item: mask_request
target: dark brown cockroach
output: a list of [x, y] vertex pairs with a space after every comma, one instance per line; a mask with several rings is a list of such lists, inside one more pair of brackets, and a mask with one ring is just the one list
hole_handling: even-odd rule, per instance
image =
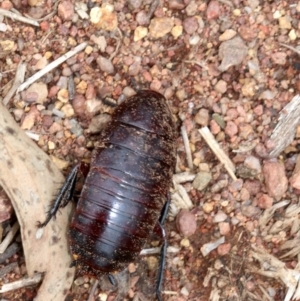
[[[90, 167], [69, 230], [70, 249], [74, 259], [74, 263], [80, 269], [79, 273], [98, 277], [104, 274], [111, 274], [123, 269], [131, 262], [135, 261], [145, 243], [157, 225], [161, 228], [167, 209], [161, 214], [166, 203], [176, 159], [175, 152], [175, 139], [174, 126], [171, 113], [163, 96], [155, 91], [144, 90], [131, 97], [116, 108], [112, 116], [112, 120], [100, 134], [100, 146], [95, 150], [91, 160]], [[48, 214], [45, 222], [39, 225], [44, 227], [56, 213], [59, 208], [65, 206], [72, 194], [79, 166], [78, 164], [70, 174], [51, 210]], [[160, 289], [162, 278], [163, 266], [160, 270], [157, 291], [158, 299], [161, 300]], [[165, 255], [166, 249], [166, 241], [162, 248], [162, 259]]]

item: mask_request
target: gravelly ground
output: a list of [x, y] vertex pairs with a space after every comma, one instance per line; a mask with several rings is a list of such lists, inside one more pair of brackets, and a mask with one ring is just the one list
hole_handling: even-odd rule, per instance
[[[89, 45], [82, 51], [46, 74], [32, 85], [9, 99], [7, 106], [14, 118], [66, 174], [77, 161], [89, 159], [93, 148], [97, 143], [97, 134], [113, 109], [111, 104], [120, 102], [135, 93], [135, 88], [148, 88], [161, 92], [166, 98], [176, 120], [178, 132], [177, 146], [178, 158], [176, 174], [189, 171], [196, 179], [181, 183], [192, 202], [192, 207], [173, 198], [177, 188], [172, 190], [173, 205], [166, 226], [169, 244], [164, 286], [164, 300], [292, 300], [286, 294], [289, 281], [282, 280], [282, 275], [294, 271], [298, 275], [298, 251], [282, 259], [287, 251], [296, 249], [299, 233], [298, 202], [299, 188], [299, 168], [295, 168], [298, 157], [300, 126], [288, 133], [295, 138], [278, 156], [271, 158], [270, 154], [274, 146], [270, 138], [278, 121], [279, 113], [300, 90], [298, 47], [300, 1], [225, 1], [179, 1], [90, 1], [86, 2], [29, 0], [1, 1], [1, 7], [6, 10], [10, 8], [38, 20], [38, 27], [0, 17], [0, 43], [1, 97], [6, 96], [14, 80], [17, 66], [22, 61], [27, 63], [25, 80], [83, 41]], [[127, 300], [151, 300], [156, 269], [150, 271], [151, 263], [157, 264], [157, 257], [143, 257], [132, 275], [132, 285]], [[235, 165], [237, 181], [233, 180], [197, 131], [204, 126], [208, 127], [222, 148]], [[79, 279], [73, 286], [67, 300], [87, 300], [91, 287], [90, 278]], [[26, 275], [23, 254], [19, 252], [4, 263], [18, 262], [18, 266], [2, 278], [2, 283], [13, 281]], [[2, 295], [4, 300], [33, 300], [37, 289], [25, 288]], [[283, 263], [282, 269], [277, 269], [264, 257], [262, 267], [253, 252], [259, 252], [252, 247], [260, 247]], [[224, 242], [204, 257], [201, 251], [202, 245], [216, 240], [224, 236]], [[189, 162], [180, 127], [187, 133], [192, 158]], [[113, 300], [114, 294], [108, 296], [97, 287], [94, 300]], [[187, 223], [182, 225], [183, 216], [175, 217], [183, 207], [188, 207]], [[283, 200], [290, 202], [273, 211], [269, 209]], [[3, 230], [13, 223], [12, 218], [3, 223]], [[9, 210], [5, 201], [3, 212]], [[288, 240], [293, 243], [284, 249]]]

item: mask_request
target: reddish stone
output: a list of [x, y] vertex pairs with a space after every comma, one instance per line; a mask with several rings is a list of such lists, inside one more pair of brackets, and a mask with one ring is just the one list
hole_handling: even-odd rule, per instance
[[221, 244], [217, 249], [218, 254], [221, 256], [223, 256], [229, 253], [231, 249], [231, 244], [229, 243], [223, 243], [225, 244]]
[[58, 6], [58, 15], [64, 20], [72, 20], [72, 19], [74, 15], [74, 5], [69, 1], [62, 1]]
[[207, 20], [211, 20], [216, 19], [221, 15], [221, 10], [220, 3], [217, 1], [210, 1], [210, 3], [208, 5], [206, 13], [207, 19]]
[[258, 198], [257, 203], [259, 207], [263, 209], [267, 209], [271, 207], [272, 207], [273, 203], [273, 198], [272, 198], [268, 195], [267, 194], [263, 194], [262, 196]]
[[266, 188], [269, 195], [273, 197], [278, 201], [282, 198], [288, 187], [288, 182], [287, 178], [285, 174], [285, 169], [284, 164], [281, 163], [276, 161], [266, 161], [264, 164], [263, 169], [263, 173], [264, 175]]
[[192, 214], [189, 210], [185, 209], [182, 209], [178, 215], [177, 214], [176, 223], [177, 228], [181, 234], [185, 237], [188, 237], [194, 234], [196, 230], [197, 226], [195, 214]]

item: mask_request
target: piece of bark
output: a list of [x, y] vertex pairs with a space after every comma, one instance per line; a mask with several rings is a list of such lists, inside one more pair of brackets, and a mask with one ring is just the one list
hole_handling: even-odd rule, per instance
[[38, 221], [44, 221], [46, 212], [53, 198], [57, 193], [64, 180], [63, 176], [54, 164], [44, 152], [19, 128], [6, 108], [0, 102], [0, 184], [10, 198], [14, 207], [21, 229], [22, 242], [26, 262], [26, 266], [29, 277], [33, 276], [35, 272], [45, 272], [45, 276], [35, 301], [63, 301], [72, 283], [74, 275], [74, 268], [70, 269], [71, 258], [67, 238], [67, 231], [70, 213], [72, 207], [71, 203], [57, 214], [56, 221], [52, 219], [46, 227], [42, 229], [37, 228]]
[[300, 95], [296, 95], [281, 111], [278, 119], [278, 123], [275, 128], [270, 138], [270, 145], [274, 145], [274, 147], [270, 153], [270, 157], [273, 158], [277, 157], [294, 139], [296, 132], [297, 127], [300, 122]]

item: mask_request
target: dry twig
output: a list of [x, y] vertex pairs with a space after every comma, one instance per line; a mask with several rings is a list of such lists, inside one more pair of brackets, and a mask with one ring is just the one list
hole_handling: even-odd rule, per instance
[[211, 133], [207, 127], [204, 127], [199, 130], [199, 132], [205, 140], [211, 149], [215, 154], [220, 161], [224, 166], [233, 180], [236, 181], [237, 179], [234, 173], [235, 171], [235, 167], [233, 163], [223, 150], [222, 150], [220, 146]]
[[16, 20], [25, 23], [35, 26], [39, 27], [39, 23], [36, 21], [32, 19], [27, 18], [17, 14], [4, 9], [0, 8], [0, 14], [10, 18], [14, 20]]
[[184, 124], [181, 128], [181, 132], [185, 148], [186, 152], [187, 160], [189, 169], [192, 170], [193, 170], [193, 163], [191, 151], [189, 141], [187, 132], [185, 127]]
[[282, 45], [284, 47], [289, 49], [293, 51], [299, 55], [300, 55], [300, 51], [296, 48], [287, 44], [283, 43], [280, 43], [280, 45]]
[[15, 235], [19, 229], [19, 223], [17, 222], [15, 222], [13, 226], [6, 236], [5, 238], [0, 245], [0, 254], [4, 253], [12, 241]]
[[87, 45], [87, 43], [83, 42], [72, 50], [68, 52], [54, 61], [49, 64], [43, 69], [39, 71], [29, 78], [18, 88], [17, 92], [21, 92], [37, 80], [43, 76], [47, 73], [55, 68], [61, 64], [68, 59], [84, 49]]
[[25, 74], [26, 70], [26, 63], [20, 62], [18, 66], [13, 84], [9, 91], [6, 95], [3, 100], [3, 104], [6, 106], [18, 88], [24, 81]]
[[119, 50], [123, 36], [121, 31], [118, 27], [116, 30], [116, 33], [117, 31], [120, 37], [119, 38], [115, 37], [112, 37], [117, 41], [117, 45], [115, 51], [113, 52], [109, 58], [110, 61], [115, 57]]
[[32, 277], [28, 278], [24, 278], [20, 280], [13, 282], [5, 284], [4, 284], [0, 290], [0, 293], [4, 293], [9, 291], [18, 289], [23, 288], [23, 287], [37, 284], [41, 281], [42, 277], [42, 275], [40, 274], [36, 274]]

